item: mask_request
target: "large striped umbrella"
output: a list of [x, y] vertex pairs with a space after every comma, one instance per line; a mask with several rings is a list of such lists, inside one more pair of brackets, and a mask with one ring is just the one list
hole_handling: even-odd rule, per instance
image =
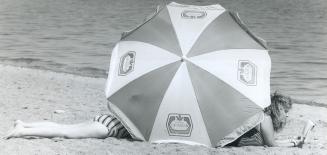
[[[216, 146], [223, 139], [234, 132], [246, 131], [241, 126], [247, 121], [270, 104], [270, 70], [271, 64], [269, 55], [264, 45], [242, 25], [236, 16], [219, 5], [199, 6], [178, 4], [173, 2], [161, 8], [141, 25], [129, 32], [124, 33], [120, 42], [118, 42], [112, 52], [109, 73], [106, 90], [106, 95], [109, 102], [109, 107], [123, 123], [135, 139], [157, 142], [179, 142], [193, 144], [202, 144], [208, 146]], [[257, 119], [254, 124], [261, 120]]]

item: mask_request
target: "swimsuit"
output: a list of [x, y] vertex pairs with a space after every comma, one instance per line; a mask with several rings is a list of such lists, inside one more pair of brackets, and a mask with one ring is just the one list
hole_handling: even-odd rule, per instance
[[108, 134], [107, 137], [125, 138], [131, 138], [130, 134], [129, 133], [120, 121], [114, 116], [110, 114], [104, 114], [94, 117], [93, 121], [98, 122], [105, 126], [108, 130]]
[[244, 146], [264, 146], [264, 141], [261, 133], [257, 128], [253, 128], [240, 137], [233, 142], [227, 145], [228, 146], [235, 146], [239, 147]]

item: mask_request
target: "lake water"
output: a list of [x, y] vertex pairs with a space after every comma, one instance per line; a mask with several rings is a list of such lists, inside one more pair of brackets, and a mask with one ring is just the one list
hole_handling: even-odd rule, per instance
[[[157, 4], [164, 2], [164, 0], [50, 0], [0, 0], [0, 63], [59, 71], [88, 76], [105, 77], [109, 63], [110, 54], [114, 45], [120, 38], [120, 33], [129, 29], [140, 23], [144, 17], [152, 12]], [[193, 0], [194, 4], [210, 4], [218, 2], [226, 8], [239, 12], [242, 19], [254, 33], [268, 41], [272, 63], [271, 83], [272, 91], [279, 90], [284, 93], [300, 99], [304, 99], [327, 103], [327, 4], [326, 0], [237, 0], [219, 0], [215, 1]], [[180, 0], [177, 2], [186, 2]]]

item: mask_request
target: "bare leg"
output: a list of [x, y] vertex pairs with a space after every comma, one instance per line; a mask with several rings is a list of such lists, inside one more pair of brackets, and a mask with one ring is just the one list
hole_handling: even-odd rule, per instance
[[60, 124], [56, 124], [58, 123], [48, 121], [38, 122], [32, 122], [30, 123], [24, 122], [20, 120], [16, 120], [15, 123], [14, 127], [15, 126], [20, 125], [24, 127], [25, 128], [30, 128], [45, 127], [57, 127], [62, 125]]
[[104, 126], [101, 124], [97, 122], [88, 122], [70, 125], [58, 124], [55, 123], [51, 124], [51, 122], [46, 122], [44, 126], [42, 126], [42, 121], [41, 123], [37, 123], [37, 127], [30, 128], [26, 128], [22, 125], [18, 123], [15, 127], [6, 137], [7, 138], [32, 136], [39, 137], [53, 138], [54, 137], [61, 137], [73, 139], [86, 138], [106, 138], [108, 133], [108, 129]]

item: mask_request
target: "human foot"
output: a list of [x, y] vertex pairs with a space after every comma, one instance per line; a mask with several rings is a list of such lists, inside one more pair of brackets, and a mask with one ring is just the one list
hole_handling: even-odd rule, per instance
[[25, 128], [20, 124], [18, 123], [17, 125], [15, 121], [15, 125], [14, 129], [10, 130], [4, 138], [4, 139], [8, 139], [18, 137], [22, 136], [20, 134], [22, 129]]

